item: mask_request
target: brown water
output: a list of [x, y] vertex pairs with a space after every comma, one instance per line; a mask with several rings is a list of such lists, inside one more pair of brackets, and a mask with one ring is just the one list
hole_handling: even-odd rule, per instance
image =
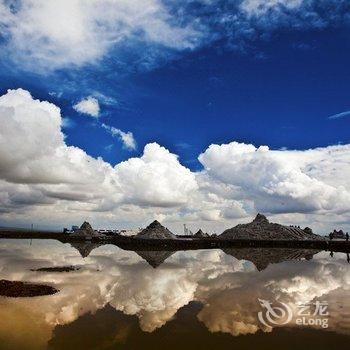
[[[347, 348], [350, 338], [350, 265], [345, 254], [336, 253], [331, 257], [329, 252], [283, 249], [254, 249], [208, 250], [168, 252], [141, 252], [125, 251], [110, 245], [97, 247], [86, 244], [70, 245], [48, 240], [0, 240], [0, 279], [14, 280], [48, 284], [60, 290], [56, 295], [30, 298], [0, 298], [0, 349], [201, 349], [312, 349], [332, 349]], [[74, 266], [80, 268], [69, 272], [31, 271], [54, 266]], [[303, 324], [297, 324], [303, 316]]]

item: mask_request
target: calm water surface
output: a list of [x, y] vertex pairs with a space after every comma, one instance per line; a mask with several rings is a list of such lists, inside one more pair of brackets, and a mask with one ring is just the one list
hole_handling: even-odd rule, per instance
[[[302, 250], [278, 249], [244, 249], [165, 252], [125, 251], [113, 245], [96, 246], [80, 243], [73, 246], [55, 241], [41, 240], [0, 240], [0, 279], [27, 281], [49, 284], [59, 289], [59, 293], [51, 296], [28, 298], [10, 298], [0, 297], [0, 349], [232, 349], [336, 349], [347, 348], [350, 340], [350, 267], [345, 254]], [[46, 272], [30, 271], [36, 268], [73, 265], [81, 269], [71, 272]]]

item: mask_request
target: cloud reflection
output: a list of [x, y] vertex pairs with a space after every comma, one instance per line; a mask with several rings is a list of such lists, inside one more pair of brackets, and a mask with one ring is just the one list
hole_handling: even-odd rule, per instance
[[[164, 325], [175, 317], [178, 310], [192, 301], [198, 301], [202, 306], [196, 318], [205, 325], [210, 332], [222, 332], [234, 335], [253, 334], [259, 330], [272, 331], [259, 325], [257, 314], [260, 309], [258, 298], [281, 301], [295, 304], [299, 302], [309, 302], [317, 298], [329, 301], [330, 329], [345, 334], [350, 334], [350, 322], [348, 322], [350, 311], [350, 304], [346, 302], [350, 287], [350, 274], [349, 266], [343, 256], [337, 253], [331, 261], [325, 253], [317, 254], [313, 260], [291, 261], [272, 264], [260, 272], [252, 263], [245, 260], [239, 260], [219, 250], [178, 252], [168, 257], [166, 261], [155, 269], [134, 252], [125, 251], [110, 245], [98, 247], [85, 259], [70, 245], [52, 241], [33, 241], [31, 246], [29, 241], [3, 240], [0, 243], [0, 270], [1, 278], [34, 282], [47, 283], [60, 290], [58, 294], [45, 297], [14, 299], [0, 298], [1, 317], [0, 324], [0, 338], [9, 343], [13, 342], [19, 349], [24, 342], [32, 343], [34, 348], [45, 348], [56, 326], [70, 324], [84, 314], [93, 313], [108, 305], [125, 314], [137, 316], [142, 330], [146, 332], [152, 332]], [[81, 266], [80, 270], [64, 273], [48, 273], [29, 271], [34, 268], [67, 265]], [[33, 338], [27, 334], [38, 334]]]

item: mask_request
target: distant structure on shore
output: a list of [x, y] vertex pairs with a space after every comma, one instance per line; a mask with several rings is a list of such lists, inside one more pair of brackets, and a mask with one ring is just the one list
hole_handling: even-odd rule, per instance
[[[96, 234], [110, 236], [116, 235], [127, 236], [133, 236], [137, 235], [141, 230], [142, 232], [142, 228], [137, 228], [139, 229], [123, 229], [119, 230], [115, 229], [103, 229], [93, 230]], [[73, 225], [69, 231], [67, 228], [63, 228], [63, 233], [69, 234], [73, 234], [80, 230], [79, 226], [75, 225]]]
[[184, 235], [187, 236], [193, 236], [193, 232], [189, 229], [188, 229], [186, 224], [183, 224], [184, 228]]
[[142, 230], [142, 228], [137, 228], [139, 229], [127, 229], [117, 230], [113, 230], [114, 233], [124, 236], [134, 236], [141, 232]]
[[337, 231], [337, 230], [333, 229], [335, 230], [329, 234], [329, 238], [332, 239], [347, 239], [347, 241], [349, 237], [348, 232], [346, 233], [342, 230]]

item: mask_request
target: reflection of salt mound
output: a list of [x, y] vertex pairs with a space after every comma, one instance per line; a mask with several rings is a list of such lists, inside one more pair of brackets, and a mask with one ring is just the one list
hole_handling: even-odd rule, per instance
[[154, 268], [156, 268], [161, 265], [164, 261], [172, 255], [175, 253], [172, 251], [135, 251], [141, 258], [147, 261], [149, 265], [150, 265]]
[[96, 248], [97, 248], [103, 244], [90, 243], [82, 241], [77, 241], [75, 242], [70, 242], [70, 244], [73, 248], [77, 249], [82, 257], [84, 258], [88, 257], [91, 252]]
[[305, 240], [322, 239], [322, 237], [317, 235], [313, 234], [311, 229], [307, 228], [303, 230], [303, 229], [297, 227], [287, 226], [282, 225], [275, 223], [270, 223], [264, 215], [258, 214], [254, 220], [250, 223], [246, 224], [240, 224], [234, 227], [223, 232], [219, 237], [226, 239], [249, 239], [260, 240], [258, 239], [267, 240]]
[[319, 252], [319, 250], [307, 249], [301, 249], [279, 248], [234, 248], [230, 249], [224, 249], [223, 251], [227, 254], [232, 256], [239, 260], [246, 260], [252, 262], [256, 267], [259, 272], [267, 268], [269, 264], [284, 262], [282, 261], [300, 260], [304, 259], [309, 260], [313, 258], [313, 255]]
[[137, 234], [137, 238], [152, 239], [176, 239], [176, 236], [167, 229], [156, 220], [153, 222], [143, 230], [141, 232]]

